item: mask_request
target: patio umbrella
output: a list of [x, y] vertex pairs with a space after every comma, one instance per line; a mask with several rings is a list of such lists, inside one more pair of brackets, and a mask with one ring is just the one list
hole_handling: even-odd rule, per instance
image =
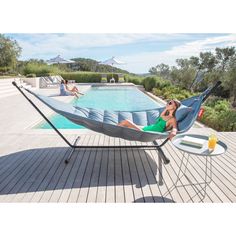
[[50, 59], [46, 61], [48, 65], [49, 63], [49, 65], [56, 64], [63, 64], [76, 63], [74, 61], [65, 59], [63, 58], [59, 55], [57, 57], [53, 58]]
[[113, 78], [113, 65], [121, 65], [126, 63], [123, 62], [118, 60], [114, 57], [111, 58], [99, 63], [99, 64], [108, 65], [112, 66], [112, 80]]

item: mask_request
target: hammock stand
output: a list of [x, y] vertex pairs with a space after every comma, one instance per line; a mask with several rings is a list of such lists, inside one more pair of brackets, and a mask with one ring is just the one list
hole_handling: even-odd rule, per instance
[[[160, 167], [159, 176], [159, 183], [161, 186], [162, 182], [162, 160], [164, 164], [168, 164], [171, 162], [170, 161], [166, 156], [161, 147], [165, 145], [169, 140], [167, 137], [162, 143], [158, 144], [156, 140], [152, 141], [153, 145], [133, 145], [129, 146], [125, 145], [113, 146], [114, 145], [102, 146], [76, 145], [80, 137], [80, 136], [77, 137], [73, 143], [73, 144], [69, 142], [67, 138], [60, 132], [44, 114], [35, 104], [23, 91], [22, 89], [26, 90], [27, 92], [32, 93], [32, 92], [25, 88], [21, 86], [18, 86], [14, 80], [12, 83], [27, 100], [38, 112], [48, 123], [54, 130], [65, 142], [68, 146], [72, 148], [72, 149], [65, 161], [65, 164], [68, 164], [72, 155], [76, 148], [77, 149], [88, 149], [86, 148], [94, 149], [92, 148], [99, 149], [104, 149], [108, 148], [117, 149], [126, 149], [133, 148], [138, 149], [136, 148], [152, 149], [156, 150], [162, 155], [158, 155], [159, 161], [159, 169]], [[203, 92], [200, 96], [203, 96], [202, 100], [202, 104], [210, 95], [221, 83], [221, 81], [218, 81], [215, 85], [210, 88], [209, 88]]]

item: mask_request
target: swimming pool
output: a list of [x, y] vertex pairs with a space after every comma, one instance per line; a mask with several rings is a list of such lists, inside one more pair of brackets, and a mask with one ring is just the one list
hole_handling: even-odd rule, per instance
[[[86, 93], [86, 94], [78, 99], [73, 99], [72, 104], [77, 106], [110, 110], [117, 111], [115, 110], [132, 111], [149, 109], [153, 109], [161, 106], [159, 104], [135, 87], [133, 86], [97, 86], [95, 87], [91, 87]], [[73, 123], [62, 116], [57, 114], [55, 114], [50, 117], [50, 121], [59, 129], [84, 129], [84, 127]], [[42, 122], [34, 128], [41, 129], [51, 129], [50, 125], [46, 122]]]

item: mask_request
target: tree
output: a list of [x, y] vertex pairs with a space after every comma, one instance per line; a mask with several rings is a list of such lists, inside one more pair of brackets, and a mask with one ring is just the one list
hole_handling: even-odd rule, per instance
[[176, 59], [177, 67], [172, 67], [171, 74], [170, 72], [171, 78], [175, 84], [183, 88], [188, 89], [189, 89], [190, 85], [191, 85], [196, 73], [196, 68], [192, 65], [192, 61], [189, 59], [185, 59], [179, 58], [181, 59]]
[[18, 44], [17, 41], [11, 39], [7, 37], [2, 34], [0, 34], [0, 69], [1, 67], [3, 71], [8, 71], [12, 69], [13, 71], [16, 67], [17, 63], [17, 58], [20, 56], [21, 52], [21, 48]]
[[228, 64], [231, 60], [236, 54], [235, 47], [227, 47], [225, 48], [217, 48], [215, 49], [217, 62], [218, 62], [219, 67], [223, 73], [227, 68]]
[[157, 67], [152, 67], [149, 69], [149, 73], [153, 74], [154, 75], [158, 75]]
[[149, 71], [151, 74], [158, 75], [165, 79], [168, 79], [170, 74], [170, 69], [169, 65], [167, 65], [163, 63], [160, 64], [155, 67], [151, 67]]
[[227, 72], [224, 77], [223, 86], [230, 91], [230, 94], [233, 99], [233, 106], [236, 107], [236, 55], [233, 56], [235, 57], [231, 57], [231, 59], [228, 66], [229, 66], [229, 68]]
[[74, 61], [76, 62], [70, 65], [71, 69], [77, 71], [84, 71], [101, 72], [111, 72], [113, 71], [115, 73], [129, 73], [128, 71], [120, 69], [120, 68], [113, 67], [109, 65], [98, 64], [100, 63], [98, 61], [86, 58], [72, 58], [73, 62]]

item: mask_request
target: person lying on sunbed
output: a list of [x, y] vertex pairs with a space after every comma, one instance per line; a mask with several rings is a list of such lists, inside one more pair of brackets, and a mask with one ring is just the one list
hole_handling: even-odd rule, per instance
[[78, 92], [66, 91], [66, 85], [64, 80], [62, 80], [60, 86], [60, 95], [63, 96], [68, 96], [73, 95], [77, 97], [78, 98], [79, 97], [77, 93]]
[[172, 100], [168, 102], [164, 110], [158, 118], [157, 118], [155, 123], [154, 124], [142, 127], [137, 125], [132, 122], [128, 120], [124, 120], [119, 123], [118, 125], [121, 126], [131, 128], [138, 130], [147, 131], [159, 132], [163, 132], [167, 131], [172, 130], [170, 133], [168, 138], [171, 139], [176, 135], [177, 131], [177, 122], [175, 117], [175, 113], [176, 111], [180, 106], [181, 105], [179, 101], [177, 100]]

